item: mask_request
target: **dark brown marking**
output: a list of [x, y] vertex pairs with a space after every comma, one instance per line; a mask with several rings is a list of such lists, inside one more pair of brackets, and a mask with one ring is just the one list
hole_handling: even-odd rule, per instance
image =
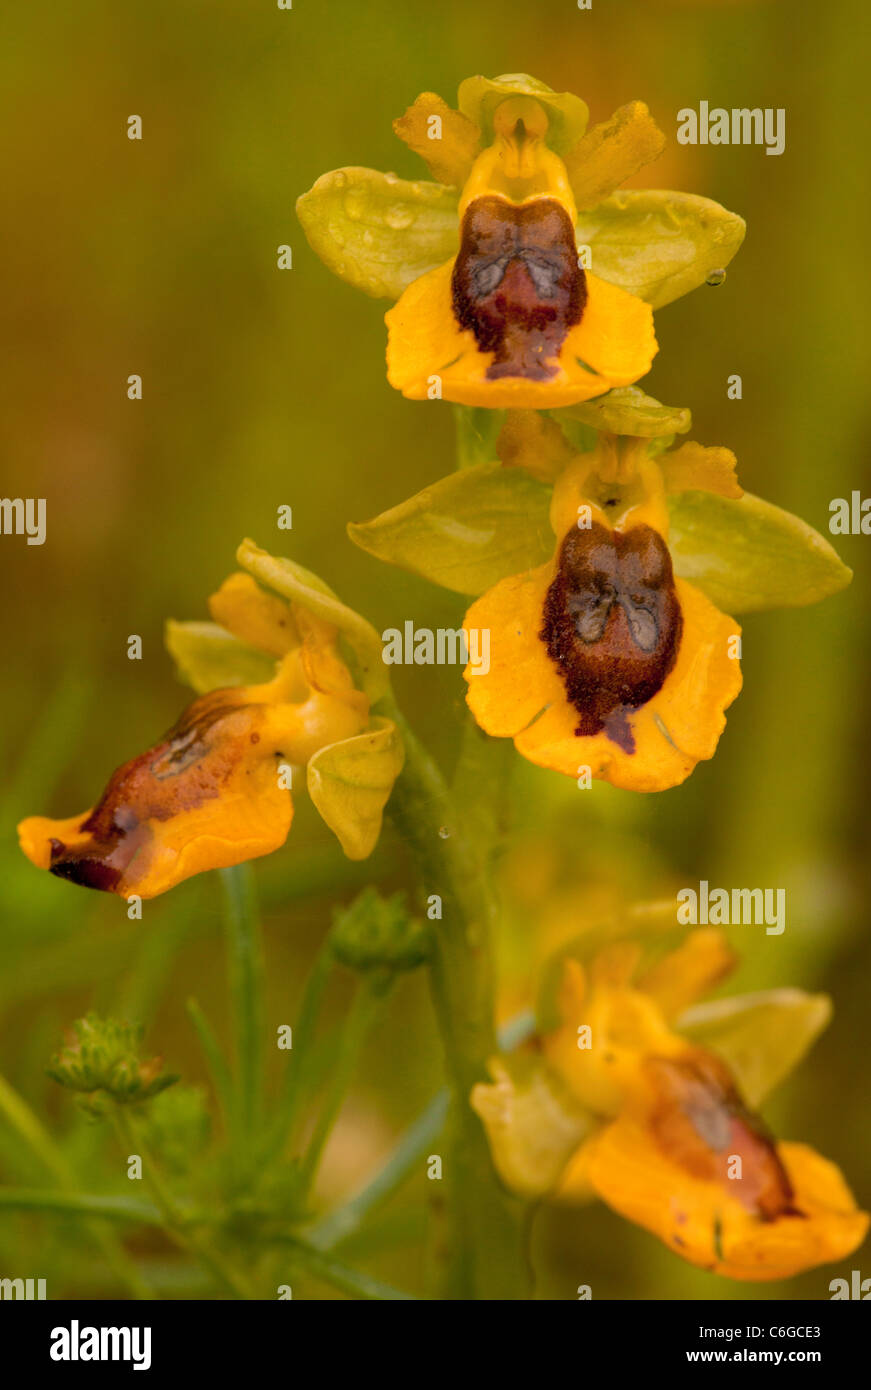
[[454, 314], [461, 327], [472, 331], [482, 352], [493, 352], [494, 360], [487, 370], [487, 378], [520, 377], [544, 381], [554, 376], [558, 368], [554, 361], [570, 329], [580, 322], [587, 298], [586, 275], [579, 265], [573, 227], [567, 211], [555, 199], [543, 198], [524, 204], [514, 204], [499, 196], [485, 196], [470, 203], [463, 220], [460, 249], [451, 278]]
[[[649, 1058], [644, 1066], [657, 1096], [648, 1121], [657, 1144], [677, 1163], [695, 1178], [717, 1182], [728, 1192], [736, 1197], [748, 1211], [766, 1222], [785, 1216], [803, 1216], [794, 1203], [794, 1192], [772, 1136], [760, 1117], [746, 1107], [726, 1066], [714, 1056], [699, 1049], [683, 1058]], [[741, 1157], [741, 1177], [729, 1177], [729, 1165], [733, 1154]]]
[[643, 524], [621, 534], [596, 523], [586, 529], [574, 528], [566, 537], [560, 550], [558, 572], [547, 593], [540, 636], [562, 676], [569, 700], [581, 716], [575, 734], [592, 735], [602, 731], [629, 754], [636, 750], [627, 715], [654, 697], [676, 661], [683, 625], [669, 552], [658, 532]]
[[[115, 891], [135, 855], [145, 846], [152, 833], [148, 822], [162, 822], [194, 809], [205, 801], [219, 796], [241, 756], [241, 737], [250, 737], [250, 718], [257, 707], [240, 705], [237, 690], [217, 690], [193, 702], [159, 744], [115, 770], [95, 808], [78, 829], [89, 836], [87, 844], [71, 847], [52, 841], [50, 872], [77, 884], [105, 891]], [[239, 727], [239, 715], [243, 715], [243, 727]]]

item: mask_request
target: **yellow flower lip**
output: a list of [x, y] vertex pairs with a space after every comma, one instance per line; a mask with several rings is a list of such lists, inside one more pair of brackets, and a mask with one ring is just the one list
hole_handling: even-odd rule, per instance
[[650, 1231], [684, 1259], [709, 1271], [737, 1280], [764, 1281], [787, 1278], [823, 1263], [845, 1258], [862, 1242], [870, 1220], [857, 1206], [837, 1167], [805, 1145], [773, 1142], [755, 1118], [743, 1115], [740, 1105], [702, 1087], [702, 1095], [684, 1095], [684, 1108], [664, 1102], [656, 1113], [641, 1120], [628, 1113], [605, 1127], [590, 1142], [584, 1155], [584, 1176], [596, 1193], [619, 1213]]
[[[699, 760], [712, 756], [725, 723], [724, 711], [741, 689], [740, 663], [731, 654], [740, 629], [695, 588], [674, 575], [664, 533], [667, 526], [663, 480], [655, 461], [637, 456], [635, 477], [619, 481], [619, 459], [609, 481], [607, 442], [598, 456], [582, 456], [563, 470], [554, 490], [551, 515], [559, 539], [552, 561], [536, 569], [501, 581], [474, 603], [465, 617], [466, 627], [490, 630], [490, 667], [488, 673], [466, 671], [468, 703], [479, 725], [492, 735], [513, 738], [518, 750], [533, 762], [577, 778], [582, 772], [634, 791], [662, 790], [684, 781]], [[621, 504], [611, 512], [608, 503], [617, 497]]]
[[[213, 691], [191, 704], [163, 741], [116, 770], [96, 806], [84, 816], [58, 822], [34, 816], [19, 827], [22, 848], [35, 863], [72, 882], [104, 891], [150, 897], [202, 868], [239, 862], [256, 845], [260, 854], [284, 841], [292, 815], [288, 794], [270, 794], [274, 759], [268, 750], [266, 707], [245, 703], [244, 691]], [[266, 817], [264, 799], [269, 799], [272, 816]]]
[[369, 699], [355, 687], [335, 645], [336, 629], [298, 605], [290, 605], [261, 589], [250, 575], [234, 574], [211, 599], [212, 612], [238, 639], [280, 659], [273, 679], [260, 684], [212, 690], [193, 701], [159, 743], [115, 770], [97, 804], [87, 813], [63, 820], [32, 816], [19, 824], [20, 847], [36, 866], [82, 886], [127, 896], [154, 897], [204, 869], [230, 866], [271, 852], [285, 842], [294, 812], [284, 766], [304, 765], [332, 745], [359, 738], [369, 727]]
[[[529, 242], [532, 223], [560, 223], [559, 204], [553, 201], [527, 221], [518, 215], [507, 223], [519, 253], [478, 260], [474, 245], [465, 244], [456, 258], [413, 281], [385, 317], [388, 328], [387, 366], [389, 382], [409, 399], [446, 399], [462, 404], [500, 408], [549, 409], [591, 399], [618, 385], [629, 385], [648, 371], [657, 349], [651, 308], [640, 300], [578, 266], [569, 269], [564, 230], [543, 244]], [[482, 228], [473, 203], [467, 230], [476, 237]], [[498, 283], [489, 266], [501, 260]], [[491, 203], [482, 210], [492, 215]]]
[[59, 821], [33, 816], [19, 825], [21, 847], [34, 864], [79, 885], [126, 896], [152, 897], [205, 869], [229, 866], [273, 851], [285, 841], [293, 815], [290, 791], [280, 783], [279, 765], [305, 762], [323, 744], [359, 734], [366, 725], [365, 702], [314, 692], [299, 704], [279, 703], [280, 690], [271, 685], [215, 691], [194, 701], [161, 742], [116, 770], [96, 806], [84, 815]]

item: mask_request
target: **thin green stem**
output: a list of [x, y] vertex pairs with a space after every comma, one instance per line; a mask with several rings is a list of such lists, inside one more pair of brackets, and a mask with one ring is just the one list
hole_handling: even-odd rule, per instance
[[334, 966], [334, 959], [330, 940], [327, 936], [311, 968], [304, 988], [298, 1019], [293, 1029], [293, 1045], [287, 1060], [282, 1088], [277, 1102], [275, 1119], [261, 1155], [261, 1163], [265, 1166], [278, 1154], [293, 1137], [304, 1098], [314, 1050], [314, 1037], [326, 987]]
[[180, 1206], [169, 1188], [132, 1117], [124, 1107], [117, 1105], [111, 1111], [113, 1123], [125, 1158], [136, 1153], [141, 1159], [144, 1178], [163, 1217], [166, 1231], [178, 1246], [198, 1259], [233, 1297], [249, 1301], [256, 1296], [247, 1282], [201, 1232], [191, 1226], [191, 1215]]
[[90, 1218], [96, 1217], [118, 1222], [130, 1222], [147, 1225], [163, 1225], [161, 1210], [153, 1203], [138, 1201], [131, 1198], [44, 1189], [0, 1188], [0, 1208], [10, 1210], [37, 1211]]
[[438, 1093], [422, 1113], [402, 1135], [381, 1170], [357, 1195], [316, 1223], [307, 1233], [308, 1243], [321, 1250], [331, 1249], [352, 1235], [369, 1215], [386, 1201], [407, 1179], [442, 1131], [449, 1111], [450, 1093], [444, 1089]]
[[456, 437], [457, 466], [464, 469], [481, 463], [494, 461], [497, 457], [496, 442], [505, 419], [505, 412], [487, 407], [454, 406]]
[[380, 975], [363, 977], [358, 985], [349, 1011], [343, 1024], [337, 1060], [332, 1072], [328, 1089], [301, 1163], [296, 1200], [299, 1208], [303, 1209], [319, 1166], [323, 1151], [348, 1090], [358, 1062], [360, 1050], [376, 1016], [386, 992], [385, 981]]
[[239, 1148], [246, 1149], [252, 1143], [261, 1119], [262, 1109], [264, 1014], [263, 992], [264, 978], [263, 948], [251, 865], [246, 863], [219, 871], [226, 897], [225, 919], [228, 974], [236, 1038], [237, 1065], [235, 1110]]
[[[370, 1214], [379, 1208], [406, 1182], [428, 1152], [443, 1129], [450, 1105], [450, 1091], [439, 1091], [417, 1118], [403, 1133], [383, 1166], [372, 1180], [352, 1198], [326, 1215], [305, 1233], [310, 1245], [322, 1250], [334, 1248], [355, 1233]], [[499, 1043], [502, 1051], [510, 1051], [533, 1033], [535, 1025], [534, 1014], [525, 1010], [499, 1029]]]
[[233, 1089], [232, 1074], [212, 1028], [198, 1002], [194, 997], [187, 1000], [186, 1010], [195, 1030], [206, 1061], [217, 1098], [225, 1131], [228, 1131], [231, 1122], [233, 1103]]
[[293, 1237], [277, 1236], [272, 1238], [272, 1243], [286, 1248], [291, 1262], [296, 1263], [305, 1271], [356, 1298], [383, 1301], [418, 1301], [414, 1296], [368, 1276], [343, 1264], [332, 1256]]

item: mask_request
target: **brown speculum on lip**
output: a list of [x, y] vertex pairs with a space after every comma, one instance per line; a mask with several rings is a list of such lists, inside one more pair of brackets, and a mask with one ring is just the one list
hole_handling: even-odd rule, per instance
[[51, 841], [50, 873], [81, 885], [105, 891], [115, 890], [135, 855], [144, 847], [150, 833], [147, 821], [165, 821], [219, 795], [232, 771], [232, 761], [216, 755], [235, 710], [240, 708], [232, 691], [217, 690], [193, 702], [161, 743], [115, 770], [95, 808], [78, 828], [90, 836], [89, 843], [70, 847], [57, 840]]
[[[715, 1057], [700, 1049], [683, 1058], [650, 1057], [644, 1066], [657, 1098], [646, 1121], [658, 1145], [678, 1165], [698, 1180], [716, 1182], [739, 1200], [746, 1209], [765, 1222], [784, 1216], [802, 1217], [795, 1205], [795, 1194], [771, 1134], [760, 1118], [746, 1107], [726, 1066]], [[741, 1159], [740, 1174], [734, 1159]]]
[[453, 313], [462, 328], [471, 330], [481, 351], [495, 354], [486, 374], [489, 380], [515, 376], [544, 381], [556, 375], [555, 359], [570, 329], [580, 322], [587, 296], [586, 277], [578, 259], [572, 222], [562, 204], [548, 197], [517, 205], [497, 196], [486, 196], [472, 201], [463, 218], [460, 250], [452, 274]]
[[575, 733], [582, 736], [604, 732], [627, 753], [634, 753], [634, 739], [626, 716], [656, 695], [676, 660], [683, 624], [669, 552], [661, 536], [649, 526], [639, 525], [622, 534], [595, 522], [589, 529], [573, 529], [565, 539], [559, 553], [558, 572], [547, 593], [540, 636], [559, 669], [570, 701], [580, 716]]

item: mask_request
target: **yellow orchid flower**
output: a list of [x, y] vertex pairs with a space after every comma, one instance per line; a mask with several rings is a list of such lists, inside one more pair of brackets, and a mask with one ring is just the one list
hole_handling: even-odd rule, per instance
[[705, 1047], [693, 1036], [690, 1003], [721, 980], [735, 962], [721, 932], [700, 928], [651, 967], [643, 968], [641, 947], [623, 939], [600, 948], [586, 969], [575, 957], [564, 959], [559, 999], [560, 1024], [540, 1037], [538, 1063], [527, 1059], [512, 1071], [501, 1058], [491, 1064], [493, 1084], [476, 1086], [471, 1100], [487, 1128], [495, 1161], [505, 1183], [526, 1194], [574, 1204], [598, 1196], [620, 1214], [648, 1229], [685, 1260], [728, 1278], [757, 1281], [779, 1279], [848, 1255], [864, 1240], [870, 1218], [859, 1210], [837, 1167], [804, 1144], [777, 1142], [752, 1108], [795, 1061], [830, 1015], [827, 1000], [779, 990], [743, 1002], [745, 1013], [758, 1016], [758, 1051], [773, 1043], [765, 1084], [760, 1086], [758, 1058], [748, 1064], [746, 1040], [730, 1048], [728, 1032]]
[[684, 781], [699, 760], [712, 757], [725, 722], [724, 711], [741, 690], [739, 627], [692, 584], [675, 575], [668, 546], [667, 488], [692, 486], [740, 497], [731, 453], [687, 444], [661, 461], [647, 456], [646, 441], [602, 437], [596, 450], [562, 467], [554, 487], [549, 517], [558, 542], [550, 562], [502, 580], [475, 602], [466, 614], [465, 629], [490, 632], [490, 661], [487, 673], [467, 666], [468, 703], [479, 725], [491, 735], [513, 738], [518, 751], [535, 763], [577, 777], [585, 773], [637, 791], [659, 791]]
[[421, 94], [393, 129], [425, 161], [439, 184], [409, 183], [362, 168], [344, 168], [325, 175], [298, 202], [298, 214], [310, 243], [332, 270], [368, 293], [399, 299], [386, 316], [388, 380], [410, 399], [445, 399], [472, 406], [544, 409], [575, 404], [635, 381], [649, 370], [656, 348], [651, 309], [702, 283], [714, 263], [725, 264], [740, 244], [744, 223], [713, 203], [679, 194], [653, 194], [643, 210], [631, 193], [609, 200], [618, 185], [661, 152], [665, 142], [643, 102], [632, 102], [586, 134], [587, 108], [580, 99], [520, 74], [491, 79], [469, 78], [459, 88], [457, 111], [432, 92]]

